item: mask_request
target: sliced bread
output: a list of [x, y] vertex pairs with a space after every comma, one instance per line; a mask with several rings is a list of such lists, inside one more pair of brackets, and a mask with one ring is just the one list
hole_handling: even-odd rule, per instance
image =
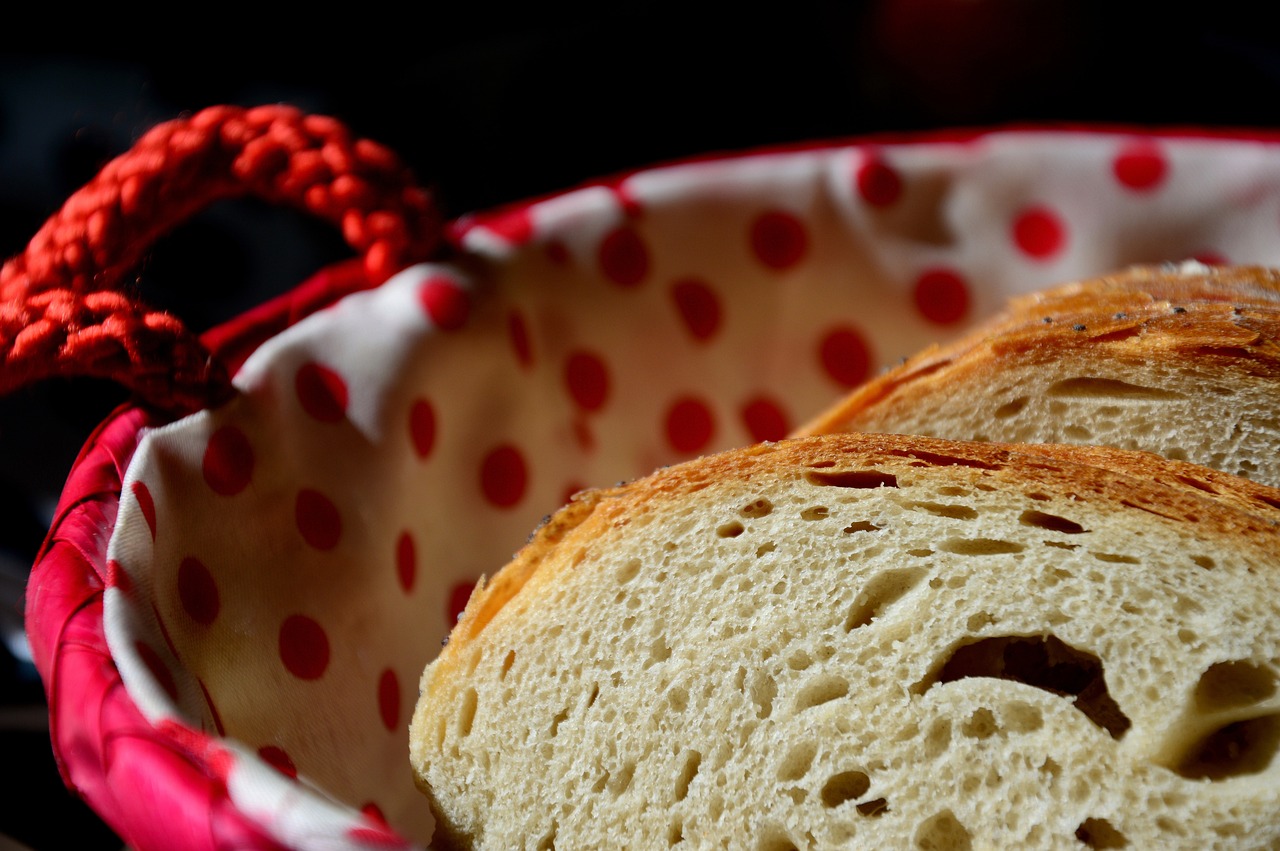
[[1192, 262], [1178, 266], [1144, 266], [1014, 299], [1007, 309], [951, 344], [931, 347], [860, 386], [796, 431], [796, 436], [849, 431], [908, 433], [998, 442], [1098, 444], [1150, 451], [1280, 486], [1280, 271], [1253, 267], [1209, 267]]
[[441, 848], [930, 848], [1058, 848], [1263, 849], [1280, 842], [1280, 490], [1193, 465], [1126, 450], [965, 442], [892, 434], [837, 434], [762, 444], [690, 461], [616, 488], [585, 492], [541, 526], [511, 562], [478, 588], [440, 655], [425, 669], [410, 729], [412, 769], [436, 816]]

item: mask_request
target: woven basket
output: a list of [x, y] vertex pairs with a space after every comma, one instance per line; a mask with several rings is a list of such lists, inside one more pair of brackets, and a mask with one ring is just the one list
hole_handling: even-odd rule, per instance
[[[831, 141], [654, 166], [482, 214], [444, 221], [390, 150], [351, 136], [337, 121], [284, 107], [214, 108], [158, 126], [73, 197], [3, 270], [1, 391], [73, 374], [113, 378], [135, 394], [91, 435], [73, 468], [27, 589], [26, 628], [49, 701], [53, 750], [65, 780], [133, 849], [426, 848], [434, 828], [408, 766], [407, 726], [420, 676], [477, 578], [503, 564], [541, 518], [581, 487], [609, 484], [691, 456], [784, 435], [880, 368], [932, 342], [953, 338], [1014, 294], [1140, 262], [1185, 260], [1280, 265], [1280, 140], [1265, 134], [1047, 128]], [[130, 295], [129, 274], [159, 237], [212, 202], [246, 194], [329, 221], [351, 245], [355, 259], [321, 271], [281, 297], [200, 336]]]

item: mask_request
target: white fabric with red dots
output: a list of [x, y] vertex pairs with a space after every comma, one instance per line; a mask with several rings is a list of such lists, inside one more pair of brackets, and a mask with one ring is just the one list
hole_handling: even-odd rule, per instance
[[[375, 290], [351, 295], [272, 338], [236, 374], [237, 399], [146, 434], [129, 468], [108, 556], [119, 568], [105, 599], [107, 634], [126, 686], [144, 714], [156, 724], [201, 731], [223, 748], [232, 800], [291, 847], [355, 848], [427, 845], [433, 826], [408, 765], [407, 727], [419, 680], [478, 576], [504, 564], [537, 523], [578, 489], [631, 478], [673, 461], [753, 441], [779, 438], [879, 369], [935, 341], [951, 339], [1014, 294], [1140, 262], [1183, 261], [1280, 264], [1280, 142], [1273, 138], [1028, 130], [800, 147], [656, 167], [453, 223], [454, 260], [409, 268]], [[368, 832], [371, 815], [391, 830]]]

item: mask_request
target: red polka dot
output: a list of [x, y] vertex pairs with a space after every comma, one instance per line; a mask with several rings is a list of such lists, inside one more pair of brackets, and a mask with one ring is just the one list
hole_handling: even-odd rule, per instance
[[365, 817], [381, 826], [386, 826], [387, 822], [386, 818], [381, 808], [374, 802], [370, 801], [360, 807], [360, 811]]
[[857, 171], [856, 178], [857, 191], [866, 203], [876, 207], [887, 207], [897, 201], [902, 191], [902, 180], [897, 171], [879, 158], [873, 157], [863, 162]]
[[367, 846], [391, 849], [410, 849], [410, 843], [388, 826], [376, 825], [353, 826], [346, 831], [346, 837], [363, 847]]
[[132, 594], [134, 586], [133, 581], [128, 572], [124, 570], [118, 561], [114, 559], [108, 559], [106, 563], [107, 574], [105, 582], [107, 587], [116, 589], [128, 597]]
[[567, 264], [570, 258], [569, 250], [563, 242], [559, 240], [551, 240], [546, 243], [544, 251], [546, 256], [549, 261], [556, 265], [563, 265]]
[[202, 460], [202, 473], [207, 484], [216, 493], [226, 496], [237, 494], [247, 486], [251, 479], [255, 461], [252, 448], [247, 438], [239, 428], [230, 425], [219, 428], [211, 437]]
[[1060, 252], [1065, 243], [1066, 237], [1065, 227], [1055, 212], [1043, 207], [1033, 207], [1023, 211], [1016, 217], [1013, 227], [1013, 238], [1018, 248], [1033, 259], [1042, 260], [1047, 259]]
[[593, 352], [578, 351], [571, 354], [566, 361], [564, 379], [571, 397], [580, 408], [587, 411], [597, 411], [606, 403], [609, 389], [609, 380], [607, 370], [601, 358]]
[[709, 406], [701, 400], [689, 396], [677, 400], [669, 409], [664, 423], [668, 441], [675, 450], [682, 453], [693, 453], [703, 450], [711, 441], [715, 428], [713, 415]]
[[917, 280], [914, 287], [914, 297], [917, 309], [924, 318], [936, 324], [952, 324], [963, 319], [969, 310], [970, 298], [968, 284], [962, 276], [952, 270], [939, 268], [926, 271]]
[[151, 646], [137, 640], [134, 644], [135, 650], [156, 681], [174, 703], [178, 702], [179, 696], [177, 685], [172, 673], [156, 651]]
[[1229, 259], [1222, 253], [1212, 250], [1203, 250], [1191, 254], [1192, 259], [1205, 265], [1212, 266], [1225, 266], [1230, 265]]
[[857, 330], [847, 327], [839, 327], [829, 331], [820, 342], [819, 355], [822, 366], [827, 375], [839, 384], [848, 387], [853, 387], [863, 382], [868, 376], [871, 360], [869, 347], [862, 336]]
[[633, 287], [642, 283], [649, 272], [650, 262], [648, 249], [638, 234], [630, 228], [622, 227], [614, 230], [605, 236], [600, 245], [599, 252], [599, 261], [602, 272], [607, 279], [622, 287]]
[[781, 211], [768, 211], [758, 216], [750, 227], [749, 241], [752, 251], [762, 264], [774, 270], [782, 270], [792, 267], [801, 261], [808, 249], [808, 236], [803, 224], [792, 214]]
[[396, 549], [396, 568], [397, 578], [402, 589], [407, 593], [411, 592], [415, 583], [417, 570], [415, 541], [409, 531], [403, 531], [397, 540]]
[[773, 399], [762, 397], [758, 397], [748, 402], [742, 409], [742, 420], [754, 441], [775, 441], [783, 438], [790, 432], [786, 415], [780, 403]]
[[506, 508], [513, 506], [520, 502], [525, 493], [527, 485], [527, 469], [524, 457], [518, 449], [509, 445], [502, 445], [490, 451], [483, 459], [480, 473], [481, 489], [486, 500], [495, 507]]
[[530, 241], [534, 232], [532, 217], [528, 208], [523, 207], [498, 216], [485, 223], [485, 227], [512, 245], [522, 245]]
[[151, 538], [155, 540], [156, 530], [156, 516], [154, 500], [147, 486], [140, 480], [133, 483], [131, 489], [150, 531]]
[[448, 331], [455, 330], [463, 326], [469, 317], [470, 311], [470, 299], [468, 294], [453, 281], [443, 276], [434, 276], [424, 281], [419, 290], [419, 299], [427, 315], [438, 328]]
[[716, 293], [703, 281], [693, 278], [687, 278], [675, 282], [671, 289], [671, 294], [682, 320], [692, 336], [697, 340], [704, 341], [713, 337], [719, 328], [721, 321], [721, 306]]
[[282, 774], [290, 778], [297, 779], [297, 769], [292, 759], [281, 747], [269, 745], [259, 748], [258, 755], [263, 761], [270, 765]]
[[378, 687], [378, 702], [380, 717], [385, 728], [389, 731], [395, 731], [399, 725], [400, 707], [400, 686], [397, 676], [394, 671], [388, 668], [380, 676]]
[[286, 669], [294, 676], [303, 680], [316, 680], [325, 673], [330, 659], [330, 645], [325, 631], [315, 620], [303, 615], [292, 615], [285, 619], [280, 628], [278, 639], [279, 656]]
[[1114, 160], [1112, 166], [1114, 175], [1122, 186], [1139, 192], [1153, 190], [1163, 182], [1167, 173], [1168, 165], [1161, 148], [1151, 141], [1141, 140], [1129, 144], [1120, 151]]
[[214, 577], [205, 565], [196, 557], [186, 557], [181, 561], [177, 576], [177, 587], [180, 600], [184, 610], [193, 621], [204, 626], [212, 624], [220, 612], [220, 594]]
[[424, 399], [416, 399], [411, 406], [409, 414], [409, 433], [414, 450], [418, 457], [424, 459], [430, 455], [434, 447], [437, 433], [436, 417], [433, 406]]
[[337, 422], [345, 417], [348, 400], [348, 391], [346, 383], [338, 373], [327, 367], [314, 362], [307, 362], [300, 367], [295, 376], [295, 392], [304, 411], [313, 418], [322, 422]]
[[341, 519], [336, 506], [328, 497], [318, 491], [311, 489], [302, 489], [297, 495], [295, 505], [295, 519], [298, 530], [309, 545], [318, 550], [330, 550], [337, 546], [341, 536]]
[[464, 581], [455, 584], [451, 590], [448, 598], [446, 612], [447, 622], [451, 624], [455, 623], [465, 608], [475, 587], [475, 581]]
[[527, 369], [533, 365], [533, 354], [526, 320], [521, 312], [513, 310], [508, 317], [508, 331], [513, 351], [520, 366]]

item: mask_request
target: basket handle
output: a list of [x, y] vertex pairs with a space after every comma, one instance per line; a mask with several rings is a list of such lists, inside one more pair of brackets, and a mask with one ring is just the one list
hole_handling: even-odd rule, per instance
[[347, 244], [362, 256], [370, 284], [376, 284], [408, 265], [430, 258], [439, 246], [443, 223], [428, 192], [418, 186], [393, 152], [373, 142], [356, 138], [335, 118], [304, 113], [294, 107], [275, 105], [249, 108], [217, 106], [155, 126], [74, 194], [39, 230], [22, 253], [0, 267], [0, 395], [51, 377], [93, 376], [112, 379], [134, 392], [143, 402], [179, 415], [224, 401], [232, 394], [229, 372], [176, 316], [149, 308], [129, 292], [125, 278], [156, 240], [215, 201], [249, 195], [302, 210], [338, 226]]

